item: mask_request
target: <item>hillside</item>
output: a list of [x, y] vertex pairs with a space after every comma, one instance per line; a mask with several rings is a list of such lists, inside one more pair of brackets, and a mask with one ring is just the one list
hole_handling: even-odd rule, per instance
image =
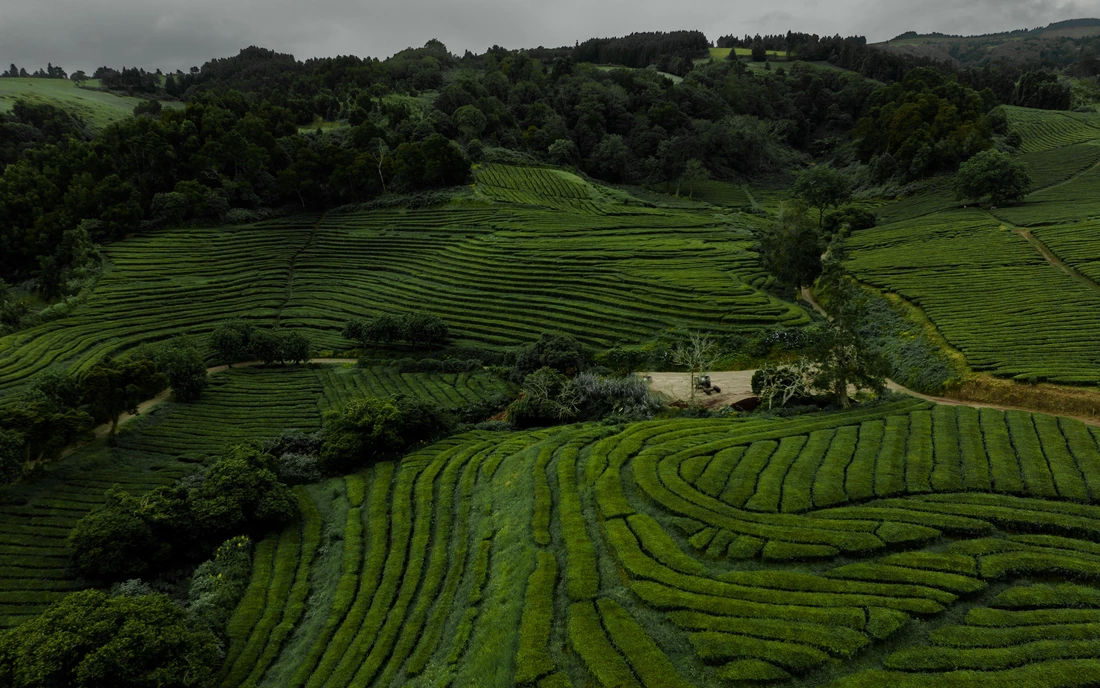
[[1100, 35], [1100, 19], [1086, 18], [1057, 22], [1041, 28], [975, 36], [905, 33], [877, 45], [895, 53], [924, 57], [965, 65], [982, 65], [987, 63], [1008, 62], [1031, 64], [1042, 62], [1053, 62], [1065, 67], [1081, 59], [1081, 47], [1093, 44]]
[[851, 240], [853, 273], [862, 281], [898, 294], [922, 308], [949, 343], [961, 350], [972, 368], [1024, 380], [1096, 384], [1100, 379], [1100, 367], [1092, 344], [1100, 334], [1100, 322], [1092, 318], [1100, 304], [1100, 274], [1095, 269], [1095, 227], [1100, 214], [1100, 200], [1094, 192], [1100, 182], [1100, 117], [1090, 114], [1053, 112], [1008, 108], [1009, 120], [1022, 137], [1021, 159], [1029, 165], [1035, 188], [1021, 203], [1001, 208], [965, 207], [954, 199], [946, 184], [880, 209], [880, 226], [856, 233]]
[[0, 111], [18, 96], [63, 105], [80, 118], [43, 106], [0, 112], [0, 557], [0, 688], [700, 688], [774, 685], [843, 688], [1083, 687], [1100, 685], [1100, 111], [1077, 108], [1087, 79], [1066, 76], [1100, 30], [1100, 20], [1074, 20], [1031, 31], [972, 37], [902, 35], [885, 47], [838, 35], [722, 36], [713, 48], [702, 31], [649, 32], [579, 41], [572, 47], [452, 53], [436, 38], [384, 60], [346, 56], [304, 60], [254, 46], [189, 71], [103, 70], [136, 81], [142, 100], [75, 88], [65, 80], [0, 79]]
[[51, 367], [84, 369], [105, 355], [178, 334], [207, 334], [220, 320], [237, 317], [308, 331], [322, 350], [348, 347], [339, 334], [348, 319], [374, 313], [413, 310], [430, 297], [433, 311], [445, 319], [461, 341], [495, 348], [533, 340], [543, 331], [559, 329], [599, 348], [651, 339], [676, 328], [730, 331], [747, 326], [799, 325], [809, 319], [803, 310], [760, 290], [771, 281], [748, 251], [757, 217], [747, 215], [648, 207], [620, 192], [587, 183], [575, 175], [548, 169], [487, 167], [481, 171], [475, 197], [432, 208], [301, 215], [249, 225], [188, 229], [167, 229], [111, 245], [106, 251], [112, 266], [86, 303], [69, 317], [0, 338], [0, 395], [19, 388], [27, 379]]
[[[97, 82], [88, 81], [89, 88], [78, 88], [70, 81], [63, 79], [31, 78], [0, 78], [0, 113], [9, 112], [17, 99], [49, 103], [78, 115], [93, 128], [97, 129], [130, 116], [135, 106], [146, 101], [141, 98], [125, 96], [94, 90]], [[181, 103], [165, 101], [163, 107], [182, 107]]]

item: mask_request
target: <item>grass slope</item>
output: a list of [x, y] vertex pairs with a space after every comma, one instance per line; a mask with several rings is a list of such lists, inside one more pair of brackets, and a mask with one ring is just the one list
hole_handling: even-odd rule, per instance
[[[1100, 245], [1093, 230], [1100, 211], [1100, 120], [1090, 113], [1055, 112], [1008, 108], [1010, 123], [1023, 136], [1022, 159], [1029, 165], [1035, 184], [1033, 192], [1020, 203], [996, 209], [966, 208], [954, 200], [948, 180], [941, 181], [924, 192], [880, 209], [880, 226], [858, 233], [851, 239], [852, 259], [850, 266], [860, 280], [899, 294], [921, 307], [947, 340], [964, 353], [971, 368], [1001, 376], [1075, 384], [1100, 383], [1100, 364], [1092, 345], [1100, 335], [1100, 288], [1094, 278], [1100, 276], [1095, 264]], [[1032, 241], [1021, 232], [1029, 229]]]
[[[34, 78], [1, 78], [0, 83], [0, 112], [10, 111], [17, 100], [24, 99], [53, 104], [79, 115], [94, 129], [100, 129], [111, 123], [132, 115], [134, 107], [145, 101], [140, 98], [121, 96], [88, 88], [78, 88], [69, 80]], [[182, 107], [182, 103], [166, 101], [162, 104], [166, 107]], [[97, 81], [90, 81], [89, 86], [97, 85]]]

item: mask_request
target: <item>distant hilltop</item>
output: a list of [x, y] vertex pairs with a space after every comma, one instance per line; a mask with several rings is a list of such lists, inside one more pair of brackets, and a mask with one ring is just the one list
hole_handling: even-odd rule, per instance
[[893, 44], [899, 42], [906, 43], [935, 42], [950, 40], [982, 39], [986, 40], [1032, 38], [1083, 38], [1093, 36], [1100, 36], [1100, 18], [1080, 18], [1053, 23], [1045, 27], [1030, 29], [1022, 29], [1006, 32], [967, 36], [935, 32], [923, 34], [912, 31], [901, 34], [880, 45]]

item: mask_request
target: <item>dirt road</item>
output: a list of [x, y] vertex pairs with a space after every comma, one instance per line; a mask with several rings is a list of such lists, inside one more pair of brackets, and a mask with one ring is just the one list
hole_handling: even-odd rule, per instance
[[[709, 408], [715, 408], [732, 404], [754, 396], [751, 390], [751, 379], [755, 370], [746, 371], [726, 371], [710, 373], [711, 382], [720, 388], [721, 392], [709, 396], [700, 391], [696, 391], [696, 399]], [[652, 377], [651, 388], [668, 396], [673, 400], [688, 401], [690, 397], [690, 382], [688, 373], [670, 372], [639, 373], [640, 375]]]

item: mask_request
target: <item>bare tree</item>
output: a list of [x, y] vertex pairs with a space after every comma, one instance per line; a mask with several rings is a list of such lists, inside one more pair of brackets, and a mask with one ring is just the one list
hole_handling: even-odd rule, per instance
[[719, 357], [718, 347], [710, 335], [699, 333], [691, 333], [687, 339], [679, 343], [672, 353], [672, 360], [674, 364], [688, 368], [690, 375], [689, 383], [691, 400], [695, 399], [696, 380], [698, 376], [711, 370]]
[[382, 139], [377, 139], [377, 160], [378, 162], [377, 169], [383, 189], [384, 194], [388, 194], [383, 173], [383, 162], [386, 154], [390, 153], [390, 150], [386, 142]]

